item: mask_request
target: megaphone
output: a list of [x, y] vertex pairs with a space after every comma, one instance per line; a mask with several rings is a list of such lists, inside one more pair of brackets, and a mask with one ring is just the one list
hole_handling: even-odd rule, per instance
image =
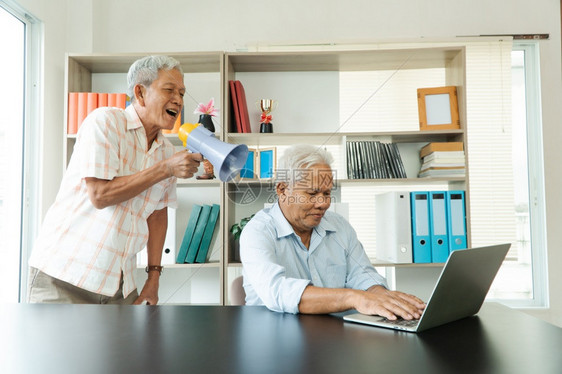
[[245, 164], [248, 156], [248, 147], [243, 144], [236, 145], [223, 142], [215, 137], [215, 135], [200, 124], [186, 123], [180, 126], [178, 133], [179, 139], [183, 142], [183, 146], [196, 153], [201, 153], [205, 158], [211, 162], [218, 174], [219, 179], [224, 182], [228, 182], [236, 177]]

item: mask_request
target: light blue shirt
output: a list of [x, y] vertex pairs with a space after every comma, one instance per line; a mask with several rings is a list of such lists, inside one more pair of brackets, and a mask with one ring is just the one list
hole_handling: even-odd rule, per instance
[[340, 214], [327, 211], [318, 226], [313, 229], [309, 249], [307, 249], [284, 216], [277, 202], [275, 205], [258, 212], [244, 228], [240, 240], [241, 259], [243, 264], [243, 276], [246, 295], [246, 305], [266, 305], [270, 310], [281, 312], [298, 313], [298, 307], [304, 289], [309, 285], [330, 288], [348, 288], [365, 290], [374, 285], [387, 286], [385, 279], [376, 271], [370, 262], [353, 228]]

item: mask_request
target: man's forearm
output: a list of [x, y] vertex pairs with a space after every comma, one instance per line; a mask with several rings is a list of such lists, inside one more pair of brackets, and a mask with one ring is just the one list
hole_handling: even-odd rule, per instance
[[339, 312], [351, 309], [355, 309], [359, 312], [365, 314], [376, 314], [391, 319], [395, 319], [399, 317], [406, 319], [420, 318], [425, 307], [425, 303], [417, 297], [397, 291], [389, 291], [384, 286], [376, 285], [371, 287], [366, 291], [350, 289], [332, 288], [321, 288], [312, 286], [308, 286], [303, 293], [299, 305], [299, 312], [310, 314], [322, 314]]
[[299, 306], [299, 312], [305, 314], [322, 314], [339, 312], [354, 308], [354, 298], [356, 298], [361, 291], [343, 288], [326, 288], [311, 286], [307, 286], [302, 294]]
[[161, 265], [162, 252], [165, 240], [168, 224], [167, 208], [155, 211], [148, 217], [147, 221], [149, 236], [147, 246], [147, 255], [148, 265]]
[[160, 162], [147, 169], [141, 171], [132, 175], [116, 177], [110, 181], [96, 178], [86, 178], [86, 182], [90, 199], [95, 208], [102, 209], [109, 206], [115, 205], [128, 200], [138, 195], [155, 184], [167, 178], [171, 177], [169, 170]]
[[[154, 211], [148, 218], [147, 220], [149, 235], [147, 246], [147, 258], [149, 266], [157, 266], [161, 265], [161, 261], [163, 245], [165, 241], [165, 237], [167, 228], [167, 208]], [[134, 303], [140, 303], [145, 301], [150, 305], [156, 305], [158, 302], [158, 295], [160, 272], [156, 270], [148, 270], [147, 280], [138, 298]]]

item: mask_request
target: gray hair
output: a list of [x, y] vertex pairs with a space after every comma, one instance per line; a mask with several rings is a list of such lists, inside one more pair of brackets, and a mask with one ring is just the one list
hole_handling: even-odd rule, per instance
[[298, 171], [309, 167], [316, 164], [326, 164], [330, 166], [333, 162], [333, 156], [325, 149], [321, 147], [305, 144], [295, 145], [287, 148], [279, 160], [277, 171], [277, 182], [294, 182], [300, 179]]
[[129, 69], [127, 76], [128, 87], [127, 94], [133, 102], [134, 98], [134, 88], [138, 83], [146, 87], [150, 86], [153, 81], [157, 79], [159, 70], [166, 70], [177, 69], [183, 76], [183, 71], [179, 61], [172, 57], [159, 55], [154, 55], [141, 58], [134, 62]]

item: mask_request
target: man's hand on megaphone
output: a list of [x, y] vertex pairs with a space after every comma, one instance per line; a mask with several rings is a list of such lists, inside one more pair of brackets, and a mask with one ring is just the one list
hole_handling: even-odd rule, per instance
[[191, 153], [187, 150], [183, 150], [176, 153], [173, 156], [166, 160], [166, 165], [171, 176], [175, 176], [179, 178], [191, 178], [198, 170], [200, 164], [203, 160], [203, 156], [199, 153]]

